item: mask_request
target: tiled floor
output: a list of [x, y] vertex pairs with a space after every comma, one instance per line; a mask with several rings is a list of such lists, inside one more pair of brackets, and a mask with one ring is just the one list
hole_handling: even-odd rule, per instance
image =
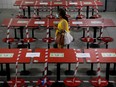
[[[37, 80], [41, 77], [43, 76], [42, 73], [44, 65], [45, 64], [27, 64], [27, 70], [28, 70], [32, 73], [28, 76], [22, 76], [18, 75], [18, 76], [26, 79], [27, 80]], [[75, 39], [75, 41], [71, 43], [70, 48], [73, 48], [78, 49], [76, 48], [82, 49], [86, 48], [86, 43], [82, 43], [84, 42], [80, 41], [80, 37], [82, 36], [82, 30], [81, 28], [79, 29], [76, 28], [74, 29], [71, 28], [71, 33]], [[35, 36], [39, 39], [35, 42], [30, 44], [32, 49], [39, 48], [47, 48], [47, 44], [41, 41], [41, 39], [45, 37], [46, 35], [46, 29], [42, 27], [41, 29], [36, 29], [35, 32]], [[90, 76], [86, 75], [86, 71], [90, 69], [90, 64], [85, 63], [83, 64], [79, 64], [79, 68], [78, 70], [77, 77], [78, 77], [83, 80], [87, 80], [87, 81], [91, 78], [96, 76]], [[109, 48], [116, 48], [116, 27], [109, 27], [105, 29], [104, 30], [103, 36], [109, 36], [114, 38], [114, 41], [110, 43], [109, 44]], [[6, 9], [0, 9], [0, 25], [5, 17], [6, 18], [15, 17], [15, 13], [16, 15], [18, 12], [18, 10], [13, 10], [15, 9], [10, 10]], [[2, 42], [2, 39], [6, 37], [6, 28], [5, 28], [1, 26], [0, 27], [0, 48], [6, 48], [7, 46], [7, 44]], [[101, 14], [103, 18], [112, 18], [116, 25], [116, 12], [100, 12], [100, 14]], [[51, 74], [53, 75], [47, 76], [53, 80], [56, 80], [56, 64], [49, 64], [49, 68], [53, 73]], [[68, 65], [66, 64], [62, 64], [61, 67], [61, 80], [62, 80], [67, 77], [72, 76], [70, 75], [66, 76], [65, 74], [64, 76], [64, 72], [68, 67]], [[15, 77], [15, 64], [10, 64], [11, 70], [11, 76], [14, 77]], [[105, 77], [105, 64], [101, 64], [101, 73], [102, 77]], [[88, 87], [86, 86], [93, 87], [88, 83], [84, 83], [79, 86], [80, 87]], [[115, 80], [116, 82], [116, 76], [111, 76], [110, 74], [110, 80]], [[6, 77], [4, 76], [0, 76], [0, 80], [3, 81], [3, 78], [5, 81]], [[76, 15], [76, 13], [68, 13], [73, 17], [77, 16]], [[19, 67], [20, 66], [18, 71], [19, 73], [22, 69], [22, 66], [20, 63]], [[52, 37], [54, 37], [54, 35], [55, 31], [51, 29]], [[76, 64], [72, 64], [71, 69], [74, 70]], [[11, 37], [14, 33], [11, 29], [11, 35], [10, 33]], [[94, 70], [98, 70], [96, 68], [96, 63], [94, 66]], [[13, 49], [15, 46], [16, 48], [16, 44], [12, 44]], [[92, 30], [91, 30], [90, 34], [91, 36], [93, 35]], [[101, 45], [101, 48], [105, 48], [105, 46]], [[111, 69], [113, 66], [113, 64], [111, 64]], [[45, 15], [41, 14], [39, 14], [43, 16]], [[54, 44], [51, 44], [51, 48], [52, 46]], [[116, 87], [115, 83], [114, 86]], [[2, 86], [0, 86], [0, 87], [4, 87]], [[31, 87], [30, 85], [29, 87]]]

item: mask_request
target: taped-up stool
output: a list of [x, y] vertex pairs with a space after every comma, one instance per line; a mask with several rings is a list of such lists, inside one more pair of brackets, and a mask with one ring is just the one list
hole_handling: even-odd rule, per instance
[[[30, 38], [29, 36], [29, 32], [27, 28], [26, 31], [26, 38], [22, 39], [22, 41], [20, 42], [27, 43], [27, 48], [30, 49], [30, 42], [35, 42], [37, 40], [33, 38]], [[20, 75], [29, 75], [30, 73], [30, 72], [26, 70], [26, 65], [27, 64], [23, 63], [23, 71], [20, 72]]]
[[64, 84], [68, 87], [76, 87], [81, 86], [79, 85], [83, 82], [77, 78], [73, 77], [69, 77], [69, 78], [64, 79]]
[[54, 17], [52, 9], [54, 8], [50, 7], [50, 14], [46, 16], [47, 18], [51, 19], [55, 19], [55, 15]]
[[50, 48], [50, 43], [54, 42], [54, 38], [51, 37], [51, 30], [50, 32], [51, 28], [50, 30], [49, 26], [47, 26], [46, 35], [46, 37], [42, 39], [42, 41], [48, 43], [48, 48]]
[[[91, 40], [90, 35], [90, 31], [89, 27], [84, 27], [83, 30], [83, 36], [81, 37], [81, 41], [88, 42], [90, 41], [89, 40], [91, 41], [90, 38]], [[89, 45], [89, 42], [87, 45], [87, 49]], [[85, 36], [85, 32], [86, 30], [86, 34]], [[82, 39], [83, 39], [83, 40], [82, 41]]]
[[34, 8], [34, 13], [32, 17], [31, 18], [37, 19], [41, 19], [41, 17], [39, 15], [39, 8], [35, 9], [37, 8]]
[[[37, 40], [33, 38], [24, 38], [23, 41], [24, 43], [28, 43], [28, 44], [28, 48], [30, 48], [30, 44], [31, 42], [35, 42]], [[27, 42], [29, 41], [30, 43]]]
[[[25, 16], [25, 11], [26, 7], [24, 6], [23, 6], [19, 8], [19, 12], [17, 16], [16, 14], [16, 18], [29, 18]], [[22, 15], [21, 11], [22, 9], [23, 13]]]
[[98, 79], [100, 79], [97, 77], [98, 78], [94, 78], [90, 80], [90, 83], [95, 87], [107, 87], [108, 83], [108, 81], [103, 78], [100, 78], [101, 79], [101, 83], [99, 85], [98, 81], [99, 83]]
[[[96, 14], [92, 13], [92, 17], [91, 15], [90, 19], [95, 19], [103, 17], [99, 14], [97, 12]], [[91, 12], [94, 12], [94, 8], [92, 9], [93, 11]]]
[[31, 18], [37, 19], [41, 19], [41, 17], [39, 15], [39, 7], [38, 9], [35, 5], [33, 15]]
[[[90, 19], [94, 19], [101, 18], [101, 15], [99, 13], [97, 3], [96, 6], [95, 5], [92, 9], [92, 17], [91, 15]], [[94, 13], [95, 10], [95, 15]], [[95, 1], [95, 3], [96, 3], [96, 2]]]
[[[7, 31], [7, 38], [4, 38], [2, 41], [8, 44], [8, 48], [10, 49], [11, 47], [11, 43], [15, 42], [15, 39], [11, 37], [10, 36], [10, 28], [8, 28]], [[1, 64], [1, 68], [0, 75], [6, 75], [7, 72], [3, 70], [3, 64]]]
[[83, 39], [82, 37], [82, 41], [87, 43], [87, 48], [89, 48], [89, 43], [91, 43], [95, 40], [93, 38], [89, 37], [84, 37]]
[[14, 38], [10, 38], [12, 37], [8, 38], [4, 38], [3, 41], [3, 42], [7, 43], [8, 41], [8, 48], [11, 48], [11, 43], [15, 42]]
[[85, 18], [85, 16], [81, 14], [79, 15], [77, 15], [76, 19], [81, 19]]
[[12, 78], [10, 82], [12, 83], [8, 83], [10, 87], [14, 87], [15, 85], [16, 82], [17, 84], [17, 87], [27, 87], [25, 83], [25, 80], [21, 78], [17, 78], [17, 83], [15, 79], [14, 77], [13, 80]]
[[48, 37], [44, 38], [43, 37], [42, 41], [48, 43], [48, 48], [50, 48], [50, 43], [54, 42], [55, 41], [54, 38], [50, 37], [46, 38]]
[[[68, 68], [69, 69], [65, 70], [64, 74], [65, 72], [65, 75], [73, 75], [74, 73], [73, 69], [72, 71], [71, 68], [71, 63], [68, 63]], [[67, 46], [67, 49], [69, 49], [70, 45], [69, 43]]]
[[92, 15], [90, 18], [90, 19], [94, 19], [101, 18], [101, 15], [95, 14], [96, 15]]
[[51, 15], [45, 16], [50, 19], [55, 19], [55, 16], [53, 14], [49, 14]]
[[44, 78], [40, 79], [39, 79], [36, 84], [36, 86], [42, 87], [46, 87], [47, 86], [45, 85], [50, 86], [52, 85], [52, 81], [51, 83], [50, 81], [47, 77], [47, 82], [48, 83], [44, 84]]
[[[47, 38], [43, 38], [42, 41], [48, 43], [48, 50], [50, 47], [50, 43], [54, 42], [55, 41], [54, 38], [50, 37], [45, 37]], [[53, 73], [49, 70], [47, 70], [47, 74], [50, 75]]]
[[[100, 39], [104, 42], [105, 42], [106, 46], [106, 50], [108, 47], [108, 43], [113, 41], [113, 38], [109, 37], [103, 37]], [[112, 71], [110, 71], [110, 75], [116, 75], [116, 64], [114, 62], [114, 67]]]
[[[89, 36], [89, 40], [88, 41], [88, 37], [84, 37], [86, 38], [82, 38], [82, 41], [87, 43], [87, 49], [90, 47], [89, 44], [90, 43], [94, 42], [94, 39], [90, 37]], [[93, 63], [91, 63], [91, 70], [87, 71], [87, 75], [96, 75], [96, 71], [93, 70]]]
[[78, 6], [80, 7], [77, 7], [78, 11], [78, 15], [77, 15], [76, 19], [82, 19], [86, 17], [81, 13], [82, 11], [82, 6]]
[[[87, 50], [90, 46], [90, 44], [88, 44], [94, 42], [94, 38], [91, 38], [89, 33], [90, 31], [88, 26], [87, 31], [87, 37], [82, 38], [82, 41], [87, 43]], [[91, 70], [87, 71], [87, 75], [96, 75], [96, 73], [93, 69], [93, 63], [91, 63]]]

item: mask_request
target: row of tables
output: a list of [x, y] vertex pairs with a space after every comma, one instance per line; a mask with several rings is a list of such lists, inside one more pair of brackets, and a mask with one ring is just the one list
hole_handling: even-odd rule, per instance
[[[9, 27], [18, 27], [23, 26], [29, 28], [31, 28], [32, 26], [32, 28], [40, 26], [51, 27], [55, 26], [54, 25], [54, 24], [58, 24], [59, 20], [60, 19], [46, 19], [48, 18], [44, 19], [32, 19], [34, 18], [29, 19], [25, 19], [11, 18], [7, 18], [3, 20], [2, 25], [2, 26], [7, 27], [9, 24]], [[115, 27], [116, 25], [112, 20], [113, 19], [106, 19], [103, 18], [99, 19], [77, 19], [79, 20], [74, 19], [70, 19], [69, 22], [69, 26], [72, 27], [79, 27], [77, 26], [84, 27]]]
[[36, 7], [45, 6], [52, 6], [50, 7], [54, 6], [52, 7], [57, 6], [68, 6], [66, 7], [71, 6], [94, 6], [99, 5], [97, 6], [101, 6], [104, 4], [100, 1], [88, 0], [67, 0], [69, 1], [65, 0], [56, 0], [48, 1], [34, 0], [16, 0], [14, 6], [38, 6]]
[[[87, 63], [97, 63], [96, 51], [95, 51], [96, 49], [84, 49], [84, 53], [81, 49], [47, 49], [48, 51], [48, 55], [47, 53], [48, 59], [47, 57], [48, 61], [46, 62], [51, 63], [56, 63], [57, 65], [57, 81], [61, 80], [60, 79], [60, 63], [75, 63], [79, 62], [80, 63], [84, 63], [84, 59], [85, 59]], [[46, 63], [45, 59], [46, 53], [46, 49], [38, 48], [33, 51], [30, 49], [22, 49], [22, 50], [18, 63], [25, 63], [29, 64], [33, 62], [34, 63]], [[0, 51], [0, 63], [5, 64], [6, 64], [7, 78], [7, 80], [10, 80], [11, 79], [10, 72], [10, 68], [9, 64], [13, 64], [16, 63], [19, 52], [19, 49], [13, 49], [1, 48]], [[97, 49], [98, 55], [99, 57], [99, 61], [100, 63], [104, 63], [107, 64], [106, 69], [106, 78], [109, 82], [109, 67], [110, 69], [109, 64], [112, 63], [116, 63], [116, 49]], [[76, 55], [75, 53], [76, 51]]]
[[[55, 7], [59, 8], [61, 6], [67, 8], [73, 6], [75, 6], [77, 10], [78, 7], [86, 7], [86, 18], [89, 18], [89, 7], [92, 6], [92, 7], [96, 6], [94, 7], [99, 6], [103, 6], [103, 3], [101, 1], [87, 0], [81, 0], [83, 1], [79, 0], [67, 0], [69, 1], [63, 0], [64, 1], [60, 0], [47, 1], [35, 0], [16, 0], [14, 4], [14, 6], [20, 6], [18, 7], [23, 8], [23, 16], [24, 14], [25, 16], [25, 12], [24, 8], [26, 8], [27, 6], [28, 12], [28, 18], [32, 17], [31, 16], [31, 7], [33, 7], [37, 9], [39, 8], [37, 7], [40, 7], [45, 6], [43, 7], [47, 6], [48, 8], [51, 7]], [[94, 13], [93, 11], [92, 14]], [[37, 11], [39, 11], [38, 9]]]
[[[40, 26], [48, 27], [46, 29], [50, 28], [49, 29], [54, 27], [55, 24], [58, 24], [59, 20], [60, 19], [32, 19], [34, 18], [29, 19], [25, 19], [11, 18], [7, 18], [3, 20], [2, 25], [3, 27], [7, 27], [12, 29], [12, 28], [16, 29], [16, 28], [20, 29], [21, 40], [22, 38], [23, 40], [23, 29], [28, 29], [26, 28], [31, 29], [32, 29], [32, 30], [39, 27]], [[116, 27], [116, 24], [111, 20], [113, 19], [105, 19], [101, 18], [103, 19], [77, 19], [79, 20], [71, 19], [69, 21], [69, 26], [72, 27], [87, 27], [85, 28], [92, 27], [103, 27], [101, 28], [105, 29], [105, 27]], [[95, 40], [96, 36], [96, 28], [93, 28], [94, 32], [92, 33], [94, 33], [94, 37], [93, 37]], [[82, 37], [86, 37], [85, 36], [84, 32]], [[50, 30], [49, 33], [50, 35]]]

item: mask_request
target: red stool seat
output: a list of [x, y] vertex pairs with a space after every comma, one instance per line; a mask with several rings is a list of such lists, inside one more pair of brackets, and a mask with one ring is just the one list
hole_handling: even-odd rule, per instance
[[17, 15], [16, 18], [28, 18], [26, 16], [22, 15], [18, 16], [20, 15]]
[[77, 9], [81, 9], [83, 7], [81, 6], [77, 6]]
[[46, 85], [50, 86], [52, 85], [52, 81], [51, 83], [50, 81], [47, 77], [47, 84], [45, 85], [42, 81], [44, 81], [44, 78], [40, 79], [39, 79], [36, 84], [37, 86], [42, 87], [46, 87]]
[[101, 18], [101, 15], [96, 15], [96, 14], [90, 17], [92, 19]]
[[55, 19], [55, 16], [53, 15], [47, 15], [46, 17], [50, 19]]
[[89, 37], [90, 38], [87, 37], [80, 39], [84, 42], [93, 42], [95, 40], [93, 38]]
[[28, 42], [29, 39], [29, 42], [35, 42], [37, 40], [33, 38], [24, 38], [23, 40], [24, 42]]
[[108, 81], [103, 78], [101, 78], [101, 84], [98, 84], [98, 78], [94, 78], [90, 80], [90, 83], [95, 87], [106, 87], [108, 85]]
[[10, 43], [15, 41], [14, 38], [5, 38], [4, 37], [3, 42], [7, 42], [9, 40]]
[[[25, 84], [25, 83], [24, 79], [18, 78], [17, 81], [17, 87], [26, 87]], [[11, 79], [11, 83], [9, 83], [9, 85], [10, 87], [14, 87], [14, 86], [16, 82], [15, 78], [13, 79]]]
[[49, 38], [45, 38], [41, 39], [44, 41], [42, 42], [47, 42], [47, 40], [49, 44], [50, 43], [54, 42], [54, 38], [50, 37]]
[[70, 78], [66, 78], [64, 81], [64, 84], [69, 87], [76, 87], [80, 85], [82, 81], [77, 78], [76, 77], [74, 82], [73, 83], [74, 77], [68, 77]]
[[81, 14], [79, 15], [77, 15], [76, 19], [81, 19], [85, 18], [85, 16]]
[[109, 37], [102, 37], [101, 40], [107, 43], [110, 42], [114, 41], [113, 40], [113, 38]]

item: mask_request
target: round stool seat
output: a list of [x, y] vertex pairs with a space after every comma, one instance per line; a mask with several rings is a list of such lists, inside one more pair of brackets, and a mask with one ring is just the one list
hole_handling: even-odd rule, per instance
[[39, 79], [36, 84], [37, 86], [42, 87], [46, 87], [46, 85], [51, 86], [52, 85], [52, 81], [51, 83], [50, 81], [47, 77], [47, 82], [48, 83], [44, 84], [44, 78], [40, 79]]
[[18, 16], [20, 15], [17, 15], [16, 18], [28, 18], [26, 16], [22, 15]]
[[94, 78], [90, 80], [90, 83], [95, 87], [106, 87], [108, 85], [108, 81], [103, 78], [101, 78], [101, 84], [98, 84], [98, 77], [96, 78]]
[[76, 19], [81, 19], [85, 18], [85, 16], [81, 14], [79, 15], [77, 15]]
[[7, 42], [9, 40], [10, 43], [15, 41], [14, 38], [5, 38], [4, 37], [3, 42]]
[[[64, 80], [64, 84], [69, 87], [76, 87], [80, 85], [82, 81], [77, 78], [75, 78], [75, 80], [74, 80], [74, 77], [69, 77], [69, 78], [67, 78]], [[73, 80], [74, 80], [74, 81]]]
[[53, 15], [47, 15], [46, 17], [50, 19], [55, 19], [55, 16]]
[[87, 37], [80, 39], [84, 42], [93, 42], [95, 40], [93, 38], [89, 37], [90, 38]]
[[113, 40], [113, 38], [109, 37], [102, 37], [101, 40], [107, 43], [110, 42], [114, 41]]
[[96, 15], [96, 14], [90, 17], [90, 19], [102, 18], [101, 17], [101, 15]]
[[83, 7], [81, 6], [77, 6], [77, 9], [81, 9]]
[[29, 39], [29, 42], [35, 42], [37, 40], [33, 38], [24, 38], [23, 40], [24, 42], [28, 42]]
[[[24, 79], [18, 78], [17, 81], [17, 87], [24, 87], [25, 83]], [[11, 83], [9, 83], [9, 85], [10, 87], [14, 87], [14, 86], [16, 82], [15, 78], [13, 79], [11, 79]]]
[[43, 38], [43, 40], [42, 38], [43, 42], [47, 42], [50, 43], [54, 42], [54, 38], [50, 37], [48, 38]]

